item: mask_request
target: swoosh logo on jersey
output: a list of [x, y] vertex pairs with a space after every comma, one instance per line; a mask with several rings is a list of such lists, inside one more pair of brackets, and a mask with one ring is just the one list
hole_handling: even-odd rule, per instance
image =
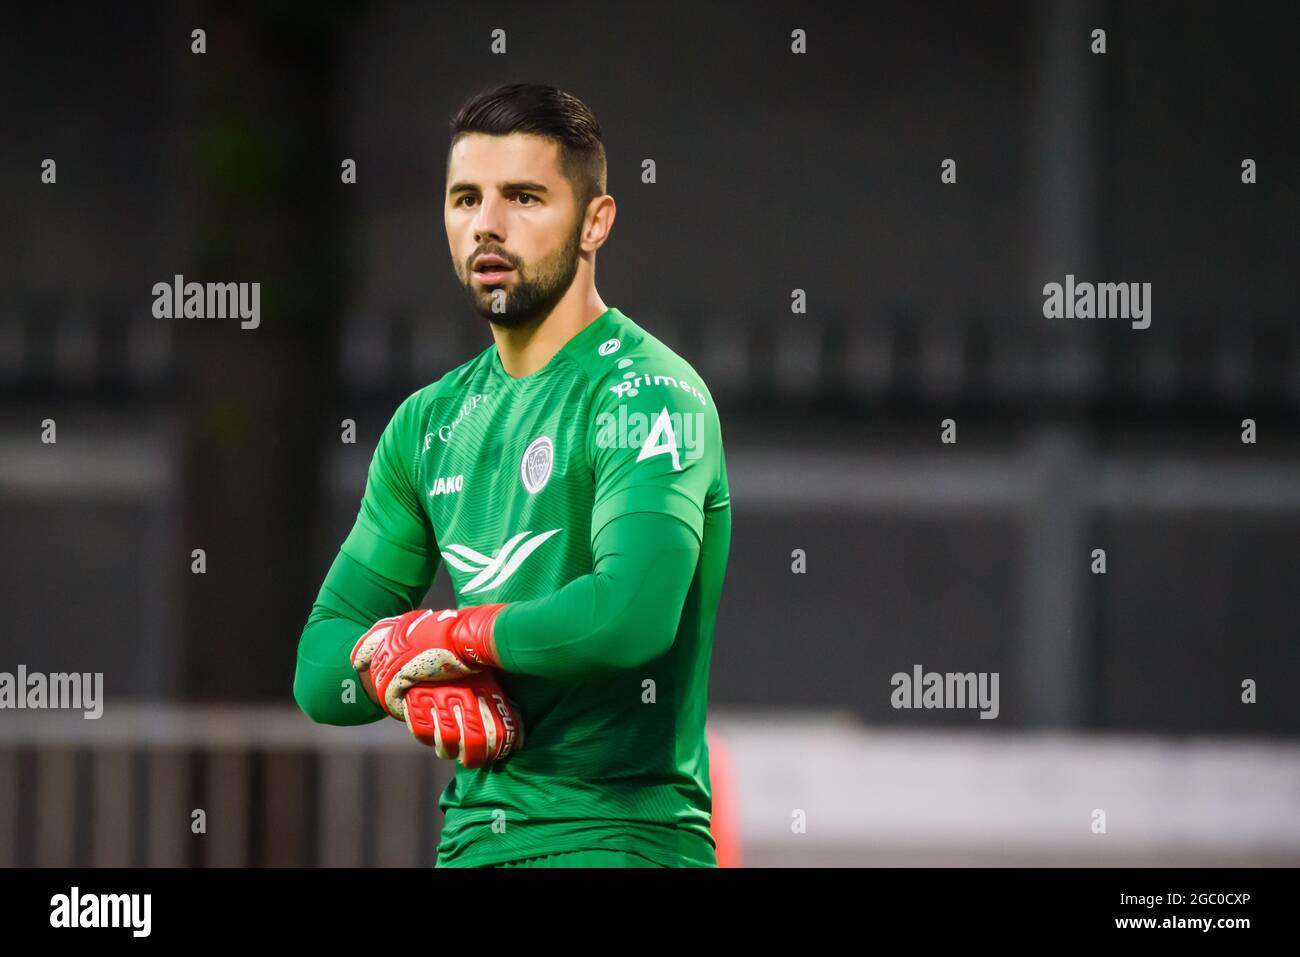
[[494, 557], [490, 557], [464, 545], [450, 544], [441, 553], [443, 558], [451, 567], [475, 576], [460, 590], [461, 594], [486, 591], [496, 588], [505, 583], [518, 569], [529, 556], [548, 539], [562, 530], [558, 528], [536, 534], [525, 531], [514, 536], [503, 545]]

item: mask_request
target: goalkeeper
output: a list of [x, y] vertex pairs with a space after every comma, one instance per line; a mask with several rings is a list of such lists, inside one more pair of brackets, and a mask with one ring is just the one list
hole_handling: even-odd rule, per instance
[[[730, 505], [718, 414], [710, 393], [692, 367], [616, 308], [605, 307], [594, 286], [595, 255], [612, 230], [616, 203], [605, 191], [605, 156], [598, 124], [582, 102], [552, 87], [512, 83], [478, 95], [453, 118], [444, 219], [454, 267], [474, 309], [489, 321], [493, 345], [403, 401], [380, 436], [355, 524], [339, 549], [300, 639], [294, 693], [302, 710], [316, 722], [350, 726], [391, 716], [406, 719], [418, 738], [458, 761], [454, 777], [439, 799], [445, 818], [438, 850], [438, 866], [715, 866], [705, 720], [713, 631], [730, 541]], [[452, 578], [456, 608], [417, 609], [440, 564]], [[339, 687], [359, 675], [368, 694], [342, 699]]]

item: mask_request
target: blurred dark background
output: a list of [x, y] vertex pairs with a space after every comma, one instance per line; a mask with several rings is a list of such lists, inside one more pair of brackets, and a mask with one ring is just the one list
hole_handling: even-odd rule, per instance
[[[278, 3], [39, 5], [9, 12], [0, 54], [0, 568], [0, 670], [104, 671], [108, 703], [289, 705], [296, 642], [324, 573], [355, 516], [374, 443], [399, 400], [489, 344], [488, 330], [466, 307], [451, 268], [441, 216], [447, 117], [471, 93], [507, 79], [555, 83], [584, 99], [603, 123], [619, 217], [596, 274], [602, 296], [682, 353], [708, 381], [722, 412], [736, 525], [713, 662], [711, 707], [832, 709], [889, 727], [969, 726], [971, 715], [891, 709], [889, 675], [921, 663], [927, 670], [1000, 672], [998, 729], [1295, 737], [1300, 736], [1300, 416], [1300, 7], [1290, 3], [717, 4], [669, 6]], [[152, 318], [152, 287], [173, 278], [261, 283], [262, 323]], [[1080, 281], [1152, 283], [1151, 328], [1115, 319], [1044, 319], [1042, 287], [1071, 273]], [[1241, 704], [1241, 681], [1259, 681], [1259, 703]], [[808, 55], [791, 54], [791, 30], [807, 30]], [[956, 420], [958, 444], [940, 444], [940, 422]], [[43, 159], [57, 160], [57, 186], [40, 182]], [[57, 445], [39, 442], [43, 419], [57, 421]], [[192, 549], [206, 550], [207, 574], [190, 574]], [[1106, 549], [1108, 573], [1091, 574], [1092, 549]], [[357, 421], [356, 445], [339, 441], [342, 419]], [[807, 292], [807, 315], [790, 313], [793, 289]], [[206, 29], [207, 53], [190, 53], [193, 29]], [[806, 550], [807, 574], [791, 574], [792, 550]], [[489, 52], [495, 28], [506, 30], [507, 54]], [[1094, 28], [1106, 30], [1106, 54], [1089, 52]], [[357, 184], [339, 182], [346, 158], [357, 161]], [[957, 183], [939, 182], [946, 158], [957, 160]], [[1242, 444], [1242, 419], [1256, 421], [1258, 442]], [[1244, 159], [1257, 162], [1258, 183], [1242, 184]], [[657, 183], [640, 181], [645, 158], [657, 163]], [[451, 600], [441, 575], [430, 603]]]

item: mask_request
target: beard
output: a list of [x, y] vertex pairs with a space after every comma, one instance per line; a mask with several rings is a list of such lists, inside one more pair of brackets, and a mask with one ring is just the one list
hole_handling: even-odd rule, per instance
[[[541, 323], [569, 289], [577, 273], [582, 223], [580, 221], [563, 246], [528, 268], [510, 258], [510, 263], [516, 269], [512, 286], [477, 287], [472, 275], [472, 261], [466, 268], [463, 286], [474, 310], [494, 324], [513, 329]], [[499, 293], [505, 294], [500, 312], [493, 309]]]

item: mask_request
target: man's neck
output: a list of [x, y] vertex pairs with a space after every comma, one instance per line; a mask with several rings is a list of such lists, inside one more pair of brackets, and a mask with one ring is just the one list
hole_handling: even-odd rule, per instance
[[513, 378], [522, 378], [544, 367], [565, 344], [606, 311], [607, 307], [594, 291], [579, 307], [564, 308], [563, 302], [541, 321], [514, 328], [509, 328], [493, 324], [491, 328], [503, 369]]

